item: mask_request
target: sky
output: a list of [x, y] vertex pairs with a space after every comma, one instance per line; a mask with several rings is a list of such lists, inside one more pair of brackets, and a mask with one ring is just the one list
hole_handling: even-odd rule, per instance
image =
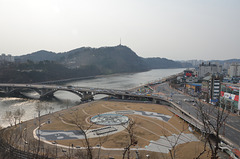
[[158, 57], [176, 60], [189, 60], [194, 59], [211, 60], [215, 59], [219, 60], [235, 58], [240, 58], [240, 0], [0, 0], [0, 54], [4, 53], [16, 56], [30, 53], [42, 50], [52, 51], [58, 53], [82, 47], [92, 47], [96, 48], [108, 46], [114, 46], [119, 45], [121, 38], [121, 44], [129, 47], [141, 57]]

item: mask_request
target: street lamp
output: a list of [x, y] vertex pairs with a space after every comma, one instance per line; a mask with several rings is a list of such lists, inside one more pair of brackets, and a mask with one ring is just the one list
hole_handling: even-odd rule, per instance
[[24, 143], [24, 153], [25, 151], [25, 147], [28, 143], [26, 140]]

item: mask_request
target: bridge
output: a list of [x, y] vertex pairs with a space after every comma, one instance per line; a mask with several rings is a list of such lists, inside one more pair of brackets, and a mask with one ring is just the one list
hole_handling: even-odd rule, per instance
[[75, 94], [81, 98], [81, 101], [84, 101], [93, 100], [95, 95], [99, 94], [103, 94], [115, 97], [119, 99], [133, 99], [151, 101], [155, 103], [169, 105], [168, 101], [160, 97], [152, 95], [153, 94], [146, 94], [128, 90], [119, 90], [109, 89], [97, 88], [83, 87], [67, 86], [53, 85], [33, 84], [16, 84], [4, 83], [0, 84], [0, 96], [5, 97], [25, 97], [24, 92], [34, 91], [38, 93], [40, 97], [38, 98], [42, 100], [46, 99], [50, 99], [54, 97], [54, 93], [58, 91], [66, 91]]

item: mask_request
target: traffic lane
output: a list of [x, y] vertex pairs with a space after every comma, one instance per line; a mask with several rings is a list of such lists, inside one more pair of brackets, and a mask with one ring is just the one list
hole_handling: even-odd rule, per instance
[[[182, 94], [183, 96], [178, 95], [177, 97], [173, 95], [173, 98], [172, 98], [174, 102], [179, 101], [181, 101], [180, 107], [181, 107], [186, 111], [190, 113], [192, 115], [197, 118], [199, 118], [199, 113], [197, 109], [197, 107], [195, 107], [189, 103], [188, 102], [184, 102], [183, 99], [191, 99], [193, 98], [186, 95]], [[223, 129], [225, 129], [225, 137], [227, 138], [237, 145], [240, 145], [240, 133], [227, 125], [225, 125], [225, 128], [222, 127], [220, 131], [221, 133], [222, 134], [224, 130]], [[239, 117], [235, 117], [229, 116], [228, 115], [229, 121], [227, 119], [226, 123], [235, 128], [239, 128], [240, 126], [240, 122]], [[210, 119], [210, 122], [214, 125], [216, 125], [216, 120], [213, 118], [213, 114], [211, 114], [212, 116]], [[162, 88], [158, 90], [166, 90], [168, 91], [163, 93], [166, 93], [173, 92], [175, 91], [171, 91], [168, 89], [162, 89]], [[213, 106], [206, 104], [204, 104], [204, 107], [210, 108]], [[164, 86], [166, 86], [165, 84]], [[225, 114], [226, 116], [226, 113]]]
[[[234, 116], [228, 115], [228, 114], [224, 112], [224, 116], [228, 116], [226, 120], [226, 123], [233, 127], [235, 128], [233, 129], [238, 129], [236, 130], [240, 132], [240, 120], [238, 116]], [[217, 109], [215, 106], [202, 103], [200, 104], [203, 104], [203, 108], [204, 108], [206, 112], [208, 112], [210, 116], [216, 119], [218, 114]], [[189, 113], [193, 113], [194, 112], [190, 109], [193, 108], [198, 109], [198, 105], [196, 103], [196, 106], [193, 106], [187, 102], [185, 102], [185, 106], [186, 105], [191, 106], [189, 107], [184, 107], [184, 104], [182, 107], [186, 110], [191, 112]], [[183, 102], [182, 103], [185, 101], [182, 101], [183, 98], [176, 98], [176, 95], [174, 99], [174, 100], [178, 100]], [[192, 99], [194, 98], [184, 96], [187, 97], [184, 99]], [[182, 97], [184, 97], [183, 95]], [[198, 113], [198, 110], [197, 111]]]
[[[193, 98], [183, 94], [172, 95], [173, 102], [174, 101], [176, 104], [179, 100], [181, 104], [179, 104], [180, 106], [181, 107], [195, 117], [198, 118], [198, 117], [200, 113], [197, 109], [197, 105], [195, 106], [192, 105], [192, 103], [184, 102], [183, 99], [195, 99]], [[240, 131], [239, 126], [240, 128], [240, 122], [239, 117], [236, 117], [228, 116], [226, 123], [238, 130]], [[208, 109], [205, 111], [209, 112], [209, 108], [211, 110], [216, 110], [214, 106], [212, 105], [201, 103], [205, 109]], [[211, 111], [210, 115], [211, 115], [212, 118], [215, 118], [211, 120], [214, 122], [216, 118], [217, 117], [217, 113], [212, 113], [217, 111]], [[168, 90], [168, 93], [171, 92], [169, 91], [170, 88], [166, 85], [160, 85], [168, 88], [163, 90]], [[177, 92], [175, 91], [171, 91], [172, 92]], [[227, 115], [226, 113], [223, 115]], [[167, 92], [163, 92], [166, 93], [167, 93]]]
[[[195, 102], [184, 102], [184, 100], [180, 106], [182, 108], [186, 111], [190, 113], [189, 114], [193, 116], [197, 119], [201, 121], [201, 111], [200, 113], [197, 107], [197, 103], [194, 107], [193, 103]], [[215, 128], [217, 124], [216, 118], [215, 118], [210, 114], [209, 113], [209, 118], [210, 124], [212, 124]]]
[[231, 141], [232, 143], [237, 144], [235, 145], [239, 147], [240, 145], [240, 133], [239, 132], [235, 130], [230, 127], [226, 126], [225, 129], [225, 137]]
[[[225, 137], [233, 143], [237, 145], [239, 145], [240, 143], [240, 133], [237, 131], [233, 129], [227, 125], [224, 126], [226, 127], [222, 126], [220, 130], [221, 131], [219, 131], [221, 135], [224, 135], [225, 133]], [[191, 107], [188, 103], [184, 103], [182, 106], [184, 107], [182, 108], [188, 112], [190, 112], [190, 114], [201, 121], [201, 119], [199, 117], [197, 110]], [[216, 127], [217, 123], [215, 119], [214, 118], [210, 118], [210, 123], [215, 127]]]
[[232, 126], [240, 131], [240, 120], [239, 116], [233, 116], [229, 115], [227, 119], [227, 122]]
[[[225, 123], [228, 125], [230, 126], [228, 127], [234, 127], [231, 129], [234, 129], [240, 133], [240, 119], [238, 117], [236, 118], [227, 113], [224, 112], [223, 117], [226, 117], [227, 116]], [[210, 107], [212, 111], [209, 112], [209, 115], [213, 118], [217, 119], [218, 113], [217, 107], [213, 106], [210, 106], [205, 104], [204, 107]], [[221, 111], [220, 112], [221, 114]]]

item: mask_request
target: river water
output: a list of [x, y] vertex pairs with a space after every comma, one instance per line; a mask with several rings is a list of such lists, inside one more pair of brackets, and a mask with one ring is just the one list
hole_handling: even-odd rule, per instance
[[[122, 89], [120, 90], [130, 89], [144, 84], [155, 80], [159, 80], [165, 77], [182, 72], [185, 69], [181, 68], [182, 69], [156, 69], [145, 72], [125, 74], [122, 74], [107, 76], [98, 77], [93, 79], [82, 80], [71, 82], [66, 83], [66, 85], [72, 85], [72, 86], [101, 88], [116, 89]], [[35, 109], [36, 106], [39, 101], [34, 99], [9, 98], [8, 98], [0, 98], [0, 126], [6, 127], [10, 124], [4, 118], [5, 112], [11, 110], [9, 111], [14, 111], [19, 108], [25, 110], [25, 114], [22, 119], [23, 121], [31, 119], [37, 116], [37, 113]], [[79, 104], [81, 100], [78, 96], [72, 93], [67, 92], [63, 91], [58, 91], [53, 95], [57, 98], [50, 101], [41, 101], [41, 104], [46, 106], [49, 108], [42, 111], [41, 114], [45, 114], [50, 112], [54, 112], [69, 107]], [[38, 97], [37, 93], [26, 94], [33, 97]], [[93, 98], [95, 99], [99, 99], [105, 96], [103, 95], [98, 95]]]

